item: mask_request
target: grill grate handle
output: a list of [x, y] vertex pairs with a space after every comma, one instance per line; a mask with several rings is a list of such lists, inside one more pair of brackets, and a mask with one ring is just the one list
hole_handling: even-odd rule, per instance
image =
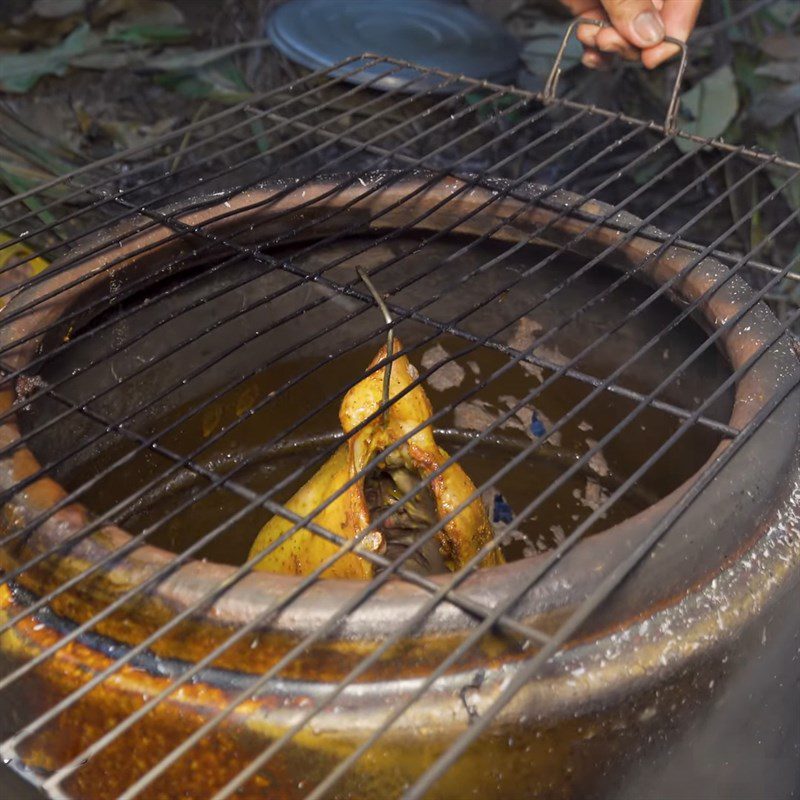
[[[567, 29], [555, 57], [554, 63], [544, 88], [543, 93], [544, 102], [549, 104], [555, 101], [558, 82], [560, 77], [563, 58], [567, 45], [577, 26], [583, 24], [593, 25], [601, 28], [610, 26], [608, 22], [581, 17], [574, 20]], [[688, 48], [686, 43], [674, 37], [666, 36], [665, 41], [677, 45], [680, 49], [680, 58], [678, 70], [664, 122], [665, 131], [669, 136], [677, 133], [677, 119], [679, 107], [679, 94], [687, 63]]]

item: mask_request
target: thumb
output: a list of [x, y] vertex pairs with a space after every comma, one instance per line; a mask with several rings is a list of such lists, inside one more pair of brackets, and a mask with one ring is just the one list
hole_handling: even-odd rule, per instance
[[662, 41], [666, 32], [663, 20], [651, 0], [602, 0], [602, 4], [614, 28], [626, 39], [632, 44], [640, 48], [646, 48], [654, 46]]

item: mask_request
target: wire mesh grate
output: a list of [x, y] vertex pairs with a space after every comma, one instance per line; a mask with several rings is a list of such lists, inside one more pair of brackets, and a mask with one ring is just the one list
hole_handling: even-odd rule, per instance
[[[53, 797], [280, 797], [439, 796], [545, 794], [555, 778], [544, 764], [520, 768], [508, 731], [531, 746], [570, 704], [558, 676], [593, 643], [688, 598], [785, 500], [795, 473], [797, 357], [794, 350], [797, 215], [783, 203], [781, 187], [797, 179], [800, 166], [769, 154], [668, 135], [655, 123], [448, 75], [457, 90], [445, 98], [410, 83], [387, 93], [354, 81], [367, 65], [383, 64], [382, 78], [408, 65], [366, 55], [303, 78], [28, 192], [0, 202], [0, 228], [29, 249], [0, 271], [6, 300], [0, 332], [3, 529], [3, 759]], [[427, 399], [397, 435], [309, 505], [289, 501], [313, 475], [420, 400]], [[340, 407], [373, 377], [386, 388], [397, 375], [408, 375], [343, 433]], [[492, 534], [435, 567], [468, 513], [488, 516]], [[325, 523], [358, 486], [372, 514], [348, 533]], [[408, 483], [409, 454], [428, 435], [437, 456]], [[292, 543], [307, 534], [323, 555], [302, 567]], [[280, 530], [261, 553], [249, 549], [264, 524]], [[457, 465], [467, 477], [448, 506], [442, 498]], [[257, 571], [289, 548], [296, 569]], [[687, 540], [698, 519], [714, 531], [705, 546]], [[753, 498], [744, 509], [729, 500], [746, 492]], [[764, 481], [753, 482], [754, 458]]]

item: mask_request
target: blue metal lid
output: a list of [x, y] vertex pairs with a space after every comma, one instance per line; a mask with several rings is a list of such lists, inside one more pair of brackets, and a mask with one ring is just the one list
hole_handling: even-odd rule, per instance
[[[505, 82], [514, 78], [518, 65], [518, 43], [497, 24], [462, 5], [443, 0], [290, 0], [277, 8], [267, 21], [267, 33], [277, 49], [294, 61], [312, 69], [324, 68], [350, 57], [368, 53], [387, 56], [473, 78]], [[452, 84], [444, 87], [445, 79], [434, 75], [420, 77], [419, 71], [383, 63], [357, 62], [332, 73], [345, 76], [360, 66], [364, 67], [345, 79], [355, 83], [375, 81], [371, 85], [384, 90], [399, 88], [413, 93], [428, 88], [438, 92], [451, 92], [460, 88]], [[414, 78], [419, 78], [412, 85], [403, 86]]]

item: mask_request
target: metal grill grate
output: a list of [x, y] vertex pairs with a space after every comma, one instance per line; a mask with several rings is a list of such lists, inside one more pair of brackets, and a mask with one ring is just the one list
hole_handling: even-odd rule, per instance
[[[459, 796], [491, 785], [510, 796], [519, 765], [509, 760], [506, 782], [479, 758], [525, 719], [563, 670], [574, 669], [589, 641], [607, 641], [669, 602], [687, 602], [709, 578], [709, 559], [735, 559], [785, 500], [794, 462], [797, 367], [791, 334], [800, 313], [784, 300], [798, 278], [791, 246], [800, 226], [780, 194], [800, 168], [778, 156], [695, 139], [703, 152], [682, 151], [663, 127], [580, 105], [442, 74], [459, 88], [453, 96], [349, 84], [366, 65], [383, 64], [386, 76], [408, 65], [365, 55], [266, 93], [257, 102], [232, 107], [0, 204], [0, 226], [31, 251], [1, 271], [6, 296], [2, 330], [3, 636], [3, 759], [53, 797], [192, 797]], [[359, 543], [420, 491], [410, 488], [353, 540], [314, 521], [321, 507], [299, 514], [285, 502], [343, 443], [335, 412], [392, 330], [403, 348], [369, 368], [373, 374], [407, 354], [432, 401], [434, 413], [359, 472], [366, 474], [428, 424], [453, 454], [425, 477], [429, 485], [452, 463], [462, 464], [478, 488], [398, 555], [359, 549]], [[468, 504], [489, 492], [490, 509], [506, 485], [517, 487], [492, 540], [454, 574], [434, 576], [414, 568], [414, 555]], [[237, 530], [255, 533], [274, 514], [292, 523], [281, 542], [303, 527], [340, 548], [328, 562], [298, 579], [252, 573], [265, 554], [247, 559]], [[764, 475], [736, 533], [717, 530], [706, 549], [697, 542], [697, 570], [686, 561], [687, 529], [708, 513], [708, 501], [749, 492], [756, 460]], [[371, 579], [342, 585], [321, 579], [323, 569], [354, 552], [374, 568]], [[512, 564], [478, 570], [486, 554], [501, 547]], [[388, 325], [358, 267], [385, 299]], [[153, 542], [176, 552], [170, 557], [138, 549]], [[780, 323], [759, 301], [779, 298]], [[34, 275], [35, 258], [53, 265]]]

